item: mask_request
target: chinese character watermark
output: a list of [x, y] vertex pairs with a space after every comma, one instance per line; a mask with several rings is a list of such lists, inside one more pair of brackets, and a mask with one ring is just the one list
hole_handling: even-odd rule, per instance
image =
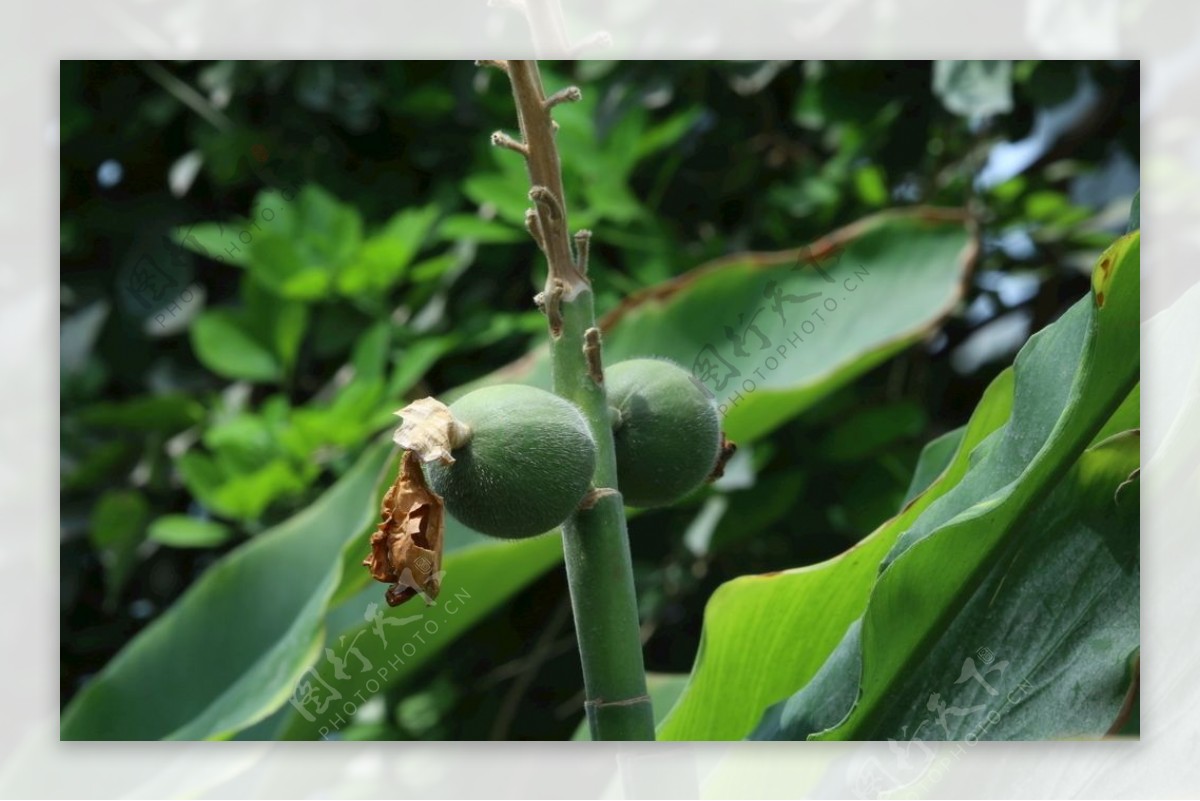
[[[153, 317], [154, 323], [161, 329], [166, 329], [168, 323], [183, 314], [189, 305], [202, 295], [198, 287], [187, 284], [186, 273], [189, 262], [182, 252], [181, 247], [207, 258], [223, 263], [243, 258], [242, 246], [250, 247], [257, 233], [263, 231], [262, 223], [270, 223], [276, 219], [278, 209], [264, 206], [253, 210], [241, 231], [231, 226], [227, 237], [225, 224], [216, 223], [216, 244], [210, 237], [207, 246], [195, 235], [196, 224], [191, 224], [176, 241], [169, 237], [161, 237], [162, 250], [143, 254], [118, 275], [118, 289], [133, 301], [143, 314]], [[298, 193], [295, 187], [277, 181], [264, 169], [268, 155], [264, 146], [255, 144], [251, 149], [250, 158], [242, 157], [239, 165], [247, 167], [264, 186], [279, 187], [279, 195], [284, 203], [291, 203]]]
[[[300, 716], [315, 726], [322, 739], [329, 739], [351, 722], [361, 706], [382, 689], [393, 675], [398, 672], [439, 634], [447, 618], [458, 614], [471, 596], [467, 590], [460, 589], [438, 604], [444, 614], [441, 622], [428, 616], [426, 611], [408, 615], [389, 614], [377, 603], [367, 604], [362, 619], [368, 626], [339, 635], [336, 645], [328, 644], [324, 649], [324, 660], [307, 669], [293, 692], [290, 703]], [[446, 571], [440, 571], [436, 577], [439, 581]]]
[[[864, 798], [873, 798], [900, 791], [920, 797], [926, 794], [926, 789], [939, 781], [952, 764], [986, 735], [1015, 706], [1029, 697], [1034, 687], [1027, 678], [1006, 685], [1005, 674], [1011, 664], [1008, 660], [998, 661], [991, 648], [981, 647], [970, 657], [965, 658], [955, 686], [973, 683], [994, 701], [964, 706], [943, 699], [941, 692], [930, 692], [924, 707], [929, 714], [921, 719], [909, 730], [911, 724], [905, 724], [897, 737], [888, 737], [890, 765], [873, 757], [857, 764], [850, 778], [856, 794]], [[936, 751], [927, 743], [936, 740], [956, 742], [953, 747]]]
[[[741, 312], [721, 326], [724, 336], [722, 343], [705, 342], [692, 362], [692, 377], [708, 395], [715, 397], [729, 395], [717, 404], [722, 415], [739, 405], [811, 335], [827, 322], [826, 315], [836, 312], [841, 302], [828, 291], [839, 285], [847, 295], [858, 290], [869, 271], [861, 266], [840, 281], [829, 272], [843, 259], [840, 249], [827, 262], [817, 258], [806, 247], [790, 270], [794, 272], [809, 268], [822, 278], [823, 283], [834, 285], [823, 290], [795, 294], [775, 280], [768, 281], [762, 291], [762, 303], [750, 311]], [[793, 313], [801, 309], [806, 313], [801, 319]], [[774, 332], [776, 320], [780, 332]], [[794, 327], [788, 332], [789, 320]], [[771, 327], [764, 331], [769, 319]]]

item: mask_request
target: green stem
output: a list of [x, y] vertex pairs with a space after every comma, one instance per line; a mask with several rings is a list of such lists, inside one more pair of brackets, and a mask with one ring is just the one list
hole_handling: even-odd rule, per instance
[[[646, 689], [637, 606], [624, 509], [620, 493], [598, 494], [591, 508], [576, 511], [563, 525], [564, 552], [583, 670], [589, 726], [594, 740], [654, 740], [653, 714]], [[577, 405], [582, 410], [598, 446], [594, 487], [615, 489], [617, 485], [615, 452], [608, 404], [603, 385], [592, 380], [583, 353], [585, 332], [595, 325], [591, 291], [585, 291], [572, 301], [563, 304], [563, 331], [551, 344], [554, 391]]]
[[582, 246], [574, 256], [567, 225], [566, 208], [550, 112], [554, 103], [578, 99], [578, 91], [566, 90], [547, 101], [535, 61], [509, 61], [506, 66], [512, 85], [522, 133], [521, 143], [497, 134], [492, 141], [523, 153], [529, 170], [535, 207], [530, 213], [530, 229], [547, 258], [549, 270], [543, 301], [549, 320], [554, 391], [581, 409], [597, 445], [597, 461], [592, 494], [563, 525], [564, 554], [585, 684], [585, 708], [593, 740], [654, 740], [653, 714], [646, 688], [638, 614], [623, 502], [618, 492], [613, 432], [600, 363], [600, 342]]

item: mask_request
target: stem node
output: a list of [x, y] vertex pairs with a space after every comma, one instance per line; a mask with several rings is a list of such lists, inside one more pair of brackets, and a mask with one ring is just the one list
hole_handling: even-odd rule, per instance
[[604, 498], [616, 496], [620, 494], [618, 490], [611, 488], [606, 487], [602, 488], [595, 488], [589, 491], [581, 501], [578, 507], [579, 511], [586, 511], [594, 508], [597, 503]]

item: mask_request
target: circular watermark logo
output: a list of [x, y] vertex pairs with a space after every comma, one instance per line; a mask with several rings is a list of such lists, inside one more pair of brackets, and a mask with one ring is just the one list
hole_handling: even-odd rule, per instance
[[[191, 284], [194, 273], [192, 256], [182, 247], [174, 241], [168, 232], [163, 231], [159, 235], [145, 239], [134, 248], [119, 268], [116, 275], [116, 293], [120, 307], [125, 313], [145, 320], [149, 331], [160, 329], [164, 332], [173, 328], [176, 320], [186, 320], [188, 308], [198, 300], [199, 288]], [[181, 239], [187, 238], [191, 231], [186, 228]]]

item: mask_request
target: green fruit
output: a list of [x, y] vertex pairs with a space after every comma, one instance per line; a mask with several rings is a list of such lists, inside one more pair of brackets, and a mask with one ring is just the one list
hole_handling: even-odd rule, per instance
[[647, 507], [668, 505], [680, 499], [701, 485], [714, 469], [720, 449], [720, 421], [714, 402], [684, 369], [669, 361], [658, 359], [635, 359], [612, 365], [605, 373], [609, 404], [614, 411], [614, 434], [618, 471], [618, 487], [628, 505]]
[[453, 417], [471, 429], [467, 443], [452, 450], [453, 464], [432, 463], [426, 466], [431, 487], [444, 499], [447, 511], [465, 525], [481, 533], [502, 538], [525, 538], [553, 530], [575, 510], [592, 484], [597, 449], [583, 417], [574, 405], [542, 389], [518, 385], [504, 385], [482, 388], [463, 397], [448, 407]]

